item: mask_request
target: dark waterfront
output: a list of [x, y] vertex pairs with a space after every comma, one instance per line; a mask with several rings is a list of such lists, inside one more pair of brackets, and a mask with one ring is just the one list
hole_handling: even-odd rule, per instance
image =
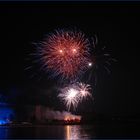
[[67, 139], [65, 140], [74, 139], [85, 139], [104, 138], [140, 138], [140, 128], [138, 124], [136, 123], [129, 123], [125, 124], [120, 123], [122, 124], [108, 124], [84, 125], [42, 125], [20, 126], [1, 126], [0, 129], [0, 139], [22, 138], [23, 140], [23, 138], [28, 139], [26, 138], [33, 139], [37, 138], [54, 139]]

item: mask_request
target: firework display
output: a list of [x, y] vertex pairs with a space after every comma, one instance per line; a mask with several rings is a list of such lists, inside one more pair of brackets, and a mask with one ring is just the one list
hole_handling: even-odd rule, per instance
[[92, 87], [88, 84], [82, 83], [78, 83], [78, 87], [80, 95], [81, 100], [83, 100], [83, 99], [88, 97], [92, 97], [91, 92], [90, 94], [91, 88]]
[[[85, 34], [80, 31], [70, 30], [56, 30], [54, 33], [50, 34], [42, 41], [37, 49], [37, 55], [39, 58], [41, 62], [42, 66], [41, 66], [45, 71], [50, 72], [51, 72], [53, 78], [58, 76], [62, 78], [66, 86], [62, 85], [64, 87], [59, 90], [58, 99], [59, 97], [61, 101], [63, 101], [69, 111], [72, 108], [76, 109], [79, 103], [88, 98], [88, 97], [92, 98], [91, 89], [92, 91], [91, 85], [84, 83], [93, 83], [92, 79], [96, 78], [96, 74], [95, 74], [98, 68], [103, 67], [109, 74], [111, 70], [107, 67], [111, 65], [111, 61], [115, 61], [117, 60], [111, 58], [109, 53], [106, 51], [106, 47], [97, 47], [97, 43], [98, 41], [96, 36], [94, 40], [92, 38], [92, 43], [90, 42], [88, 38], [85, 37]], [[85, 74], [87, 78], [84, 79], [85, 82], [77, 82], [77, 79], [84, 77]], [[94, 80], [95, 86], [96, 84], [96, 80]]]
[[117, 60], [111, 57], [110, 53], [109, 52], [109, 51], [106, 46], [104, 46], [98, 45], [98, 41], [96, 35], [94, 40], [92, 37], [92, 40], [91, 44], [89, 60], [90, 60], [88, 64], [88, 72], [85, 74], [86, 76], [85, 80], [90, 83], [91, 83], [95, 86], [96, 86], [98, 77], [98, 74], [96, 73], [100, 73], [100, 72], [109, 74], [111, 73], [110, 66], [111, 66], [113, 62], [117, 62]]
[[66, 31], [61, 30], [57, 31], [46, 38], [45, 38], [43, 42], [41, 42], [41, 47], [39, 48], [38, 55], [40, 56], [42, 63], [43, 61], [43, 66], [45, 70], [53, 72], [53, 76], [57, 76], [59, 75], [64, 78], [66, 79], [70, 78], [69, 79], [75, 78], [78, 74], [80, 74], [85, 71], [84, 70], [88, 68], [87, 64], [89, 63], [89, 42], [88, 40], [82, 32], [74, 31]]
[[62, 100], [63, 100], [66, 105], [69, 111], [72, 106], [74, 109], [77, 107], [78, 103], [82, 101], [84, 99], [88, 97], [92, 97], [91, 93], [90, 92], [91, 88], [90, 85], [82, 83], [74, 83], [76, 84], [71, 84], [65, 87], [60, 90], [61, 91], [59, 95], [57, 96]]

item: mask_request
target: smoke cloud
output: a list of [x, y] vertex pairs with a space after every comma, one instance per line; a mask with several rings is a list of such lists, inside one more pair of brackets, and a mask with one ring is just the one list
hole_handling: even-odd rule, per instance
[[64, 111], [60, 112], [62, 111], [56, 111], [49, 108], [48, 108], [41, 106], [36, 106], [36, 110], [35, 113], [36, 111], [35, 115], [37, 119], [38, 120], [42, 120], [40, 121], [48, 119], [49, 120], [81, 120], [81, 116], [79, 115], [75, 115], [70, 112]]

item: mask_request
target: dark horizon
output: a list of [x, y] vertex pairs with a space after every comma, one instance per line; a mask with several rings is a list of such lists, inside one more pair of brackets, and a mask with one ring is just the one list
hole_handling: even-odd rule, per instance
[[[0, 2], [0, 16], [1, 20], [0, 25], [1, 51], [0, 60], [1, 64], [0, 75], [0, 102], [14, 102], [17, 106], [21, 104], [43, 104], [49, 107], [51, 107], [57, 110], [64, 110], [65, 108], [63, 104], [57, 99], [56, 84], [55, 80], [49, 80], [48, 76], [45, 72], [36, 70], [36, 67], [28, 71], [24, 70], [27, 66], [32, 65], [31, 61], [27, 61], [29, 54], [33, 52], [35, 47], [32, 43], [41, 41], [48, 33], [52, 32], [56, 29], [67, 28], [72, 29], [76, 27], [85, 33], [89, 37], [96, 35], [98, 38], [98, 46], [105, 46], [109, 49], [111, 56], [118, 60], [111, 65], [111, 74], [108, 75], [101, 71], [98, 72], [98, 81], [94, 91], [93, 92], [94, 101], [90, 100], [82, 104], [80, 104], [77, 110], [82, 113], [87, 112], [91, 113], [94, 112], [101, 114], [112, 115], [114, 114], [119, 115], [135, 115], [140, 114], [139, 108], [140, 104], [139, 100], [140, 96], [138, 90], [138, 64], [140, 20], [140, 2], [128, 2], [127, 4], [119, 2], [83, 2], [79, 3], [69, 2], [68, 3], [64, 2], [56, 4], [52, 2], [34, 2], [36, 3], [16, 2], [9, 3], [4, 2]], [[30, 78], [32, 73], [37, 73], [37, 76]]]

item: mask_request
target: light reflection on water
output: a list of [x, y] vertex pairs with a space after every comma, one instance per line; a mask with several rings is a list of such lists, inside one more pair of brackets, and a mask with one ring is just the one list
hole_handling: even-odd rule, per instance
[[89, 134], [88, 133], [89, 125], [88, 127], [79, 125], [49, 125], [47, 126], [33, 126], [29, 127], [25, 126], [12, 127], [4, 126], [0, 127], [0, 139], [17, 138], [22, 138], [26, 139], [27, 138], [31, 139], [36, 138], [55, 139], [59, 139], [74, 140], [78, 140], [82, 139], [87, 140], [91, 138], [91, 135], [93, 139], [93, 131], [94, 132], [92, 128], [89, 129], [92, 129], [92, 134]]
[[33, 126], [16, 126], [12, 127], [4, 126], [0, 126], [0, 139], [24, 139], [56, 139], [75, 140], [87, 140], [97, 138], [140, 138], [140, 126], [136, 123], [132, 124], [134, 123], [126, 124], [128, 123], [120, 124], [109, 124], [105, 123], [107, 124], [100, 124], [92, 125], [94, 124], [88, 125], [53, 125], [39, 126], [41, 125]]
[[5, 138], [4, 139], [8, 138], [8, 134], [9, 136], [8, 131], [8, 130], [9, 129], [0, 127], [0, 139], [1, 139]]
[[65, 126], [65, 139], [68, 140], [73, 140], [82, 139], [86, 139], [86, 140], [90, 139], [90, 136], [86, 133], [84, 129], [82, 129], [82, 126], [78, 125], [73, 125], [75, 126], [70, 125], [66, 125], [68, 126]]

